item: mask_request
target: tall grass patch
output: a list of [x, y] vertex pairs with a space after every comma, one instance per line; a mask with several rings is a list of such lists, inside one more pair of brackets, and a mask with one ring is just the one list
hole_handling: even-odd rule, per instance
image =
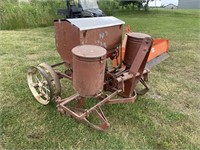
[[53, 25], [53, 20], [58, 17], [57, 16], [56, 12], [58, 8], [65, 7], [65, 3], [63, 0], [59, 1], [39, 1], [35, 0], [28, 3], [27, 3], [7, 2], [0, 2], [0, 15], [1, 21], [0, 29], [2, 30], [6, 30], [24, 28], [28, 28], [46, 26]]

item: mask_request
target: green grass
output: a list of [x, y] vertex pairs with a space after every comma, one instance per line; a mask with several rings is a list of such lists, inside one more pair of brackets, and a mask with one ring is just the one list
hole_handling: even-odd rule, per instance
[[9, 0], [4, 0], [4, 2], [0, 2], [0, 19], [1, 17], [0, 25], [0, 29], [3, 30], [10, 30], [24, 28], [43, 27], [47, 26], [51, 26], [53, 25], [53, 21], [52, 20], [58, 17], [56, 13], [58, 8], [65, 8], [65, 1], [61, 0], [57, 0], [51, 1], [53, 0], [42, 1], [34, 0], [29, 3], [20, 3], [9, 2]]
[[[5, 30], [0, 32], [0, 100], [1, 118], [0, 122], [1, 126], [1, 147], [7, 149], [70, 149], [200, 149], [200, 64], [199, 37], [200, 33], [199, 24], [199, 15], [200, 11], [190, 10], [152, 10], [148, 13], [142, 12], [137, 13], [127, 12], [119, 12], [117, 16], [131, 26], [133, 31], [142, 32], [152, 35], [155, 38], [168, 38], [170, 58], [155, 67], [151, 70], [149, 82], [151, 89], [146, 95], [138, 97], [136, 103], [130, 104], [104, 105], [103, 109], [112, 127], [106, 132], [98, 132], [66, 116], [61, 116], [57, 113], [54, 102], [47, 106], [43, 106], [36, 102], [27, 86], [26, 75], [27, 70], [30, 66], [34, 66], [42, 62], [46, 62], [51, 64], [62, 61], [55, 49], [54, 38], [54, 31], [53, 27], [49, 27], [30, 29], [23, 29], [16, 31], [11, 31]], [[73, 92], [71, 82], [64, 81], [62, 90], [63, 96], [70, 96]]]

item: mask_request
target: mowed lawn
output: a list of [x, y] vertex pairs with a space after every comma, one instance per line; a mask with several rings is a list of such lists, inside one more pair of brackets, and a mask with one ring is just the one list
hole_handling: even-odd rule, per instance
[[[29, 67], [44, 62], [51, 64], [62, 61], [60, 57], [56, 51], [54, 37], [54, 28], [50, 27], [29, 29], [25, 29], [10, 31], [0, 31], [0, 86], [1, 132], [0, 149], [7, 149], [91, 149], [200, 149], [200, 48], [199, 44], [200, 26], [200, 11], [196, 10], [150, 10], [150, 13], [119, 12], [116, 16], [130, 25], [133, 31], [146, 33], [152, 35], [153, 38], [169, 38], [169, 49], [170, 57], [165, 61], [155, 67], [151, 70], [149, 82], [150, 90], [145, 96], [138, 96], [136, 103], [130, 104], [104, 105], [103, 109], [111, 125], [110, 129], [105, 132], [98, 132], [66, 116], [61, 116], [56, 110], [55, 102], [45, 106], [40, 105], [33, 97], [28, 87], [26, 77], [26, 73]], [[63, 82], [62, 97], [70, 96], [73, 92], [71, 82], [67, 80]]]

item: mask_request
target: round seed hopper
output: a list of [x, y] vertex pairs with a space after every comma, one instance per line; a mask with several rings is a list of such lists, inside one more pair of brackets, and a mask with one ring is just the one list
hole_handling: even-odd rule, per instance
[[72, 49], [73, 57], [73, 86], [75, 90], [80, 96], [85, 97], [93, 97], [99, 94], [103, 91], [106, 62], [106, 50], [103, 48], [99, 46], [91, 45], [82, 45], [76, 47]]
[[124, 59], [124, 62], [125, 66], [130, 67], [132, 63], [135, 58], [136, 55], [138, 51], [137, 50], [141, 47], [142, 43], [142, 42], [146, 37], [151, 38], [149, 35], [143, 33], [139, 33], [133, 32], [132, 33], [128, 33], [127, 36], [128, 36], [127, 38], [126, 51]]

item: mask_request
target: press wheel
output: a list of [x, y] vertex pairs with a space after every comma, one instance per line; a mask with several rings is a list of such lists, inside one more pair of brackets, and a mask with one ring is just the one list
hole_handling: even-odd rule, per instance
[[28, 84], [31, 91], [33, 95], [39, 103], [44, 104], [42, 105], [47, 105], [53, 97], [53, 86], [49, 78], [48, 79], [48, 75], [41, 67], [37, 66], [38, 67], [32, 67], [28, 70], [27, 77]]

